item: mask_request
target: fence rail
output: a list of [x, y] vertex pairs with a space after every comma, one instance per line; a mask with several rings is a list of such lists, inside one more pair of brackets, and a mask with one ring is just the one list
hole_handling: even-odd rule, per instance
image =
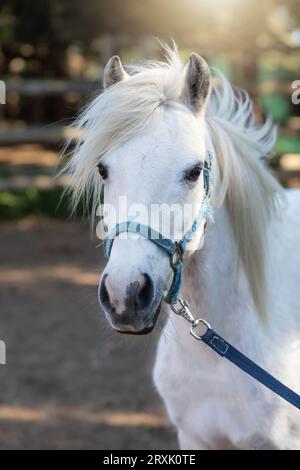
[[76, 80], [43, 79], [45, 80], [35, 79], [19, 79], [17, 80], [10, 80], [6, 82], [6, 92], [9, 93], [13, 92], [21, 95], [34, 97], [39, 96], [58, 95], [72, 92], [81, 94], [92, 93], [98, 91], [100, 86], [100, 81]]
[[59, 145], [64, 142], [69, 138], [76, 139], [79, 134], [74, 128], [57, 125], [47, 125], [43, 126], [30, 126], [18, 128], [6, 128], [0, 129], [0, 146], [25, 144], [38, 143], [48, 145]]
[[[78, 102], [83, 98], [91, 97], [99, 91], [101, 81], [99, 75], [99, 80], [81, 80], [47, 79], [28, 79], [8, 80], [6, 83], [6, 91], [8, 96], [15, 93], [22, 97], [27, 97], [32, 98], [32, 111], [44, 108], [41, 104], [46, 97], [58, 97], [59, 102], [61, 97], [62, 109], [65, 105], [67, 96], [74, 94]], [[13, 126], [0, 128], [0, 146], [4, 146], [26, 144], [60, 145], [75, 131], [61, 124], [51, 124], [39, 125], [39, 121], [43, 121], [43, 117], [38, 112], [38, 118], [31, 125], [23, 126]], [[299, 133], [300, 125], [300, 118], [294, 117], [289, 120], [286, 127], [280, 129], [280, 136], [277, 143], [276, 150], [279, 159], [277, 171], [278, 176], [283, 182], [293, 177], [300, 178], [300, 158], [297, 159], [297, 164], [292, 168], [285, 168], [280, 161], [280, 157], [285, 154], [289, 154], [293, 153], [300, 154], [300, 137]], [[258, 95], [272, 93], [275, 91], [287, 94], [290, 90], [290, 83], [274, 82], [267, 82], [256, 86], [249, 90], [251, 94]], [[0, 105], [0, 112], [5, 109]]]

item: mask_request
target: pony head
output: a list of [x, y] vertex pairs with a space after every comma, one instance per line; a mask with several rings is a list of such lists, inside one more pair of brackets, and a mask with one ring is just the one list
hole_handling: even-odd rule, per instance
[[[176, 52], [169, 50], [169, 61], [165, 63], [152, 63], [132, 69], [130, 75], [126, 72], [117, 56], [111, 57], [104, 70], [104, 90], [82, 115], [80, 126], [84, 128], [84, 137], [75, 151], [70, 163], [72, 173], [75, 177], [74, 202], [88, 189], [92, 188], [95, 206], [100, 203], [100, 190], [104, 189], [104, 204], [102, 212], [107, 235], [117, 223], [131, 220], [149, 226], [167, 238], [178, 241], [190, 227], [201, 206], [204, 195], [203, 168], [209, 146], [209, 138], [204, 121], [205, 108], [211, 89], [211, 75], [206, 62], [196, 54], [191, 54], [187, 65], [182, 65]], [[168, 256], [160, 248], [141, 236], [126, 233], [118, 236], [114, 241], [108, 262], [103, 272], [99, 287], [99, 298], [100, 304], [113, 328], [123, 332], [141, 333], [150, 331], [155, 323], [164, 292], [173, 273]], [[195, 249], [199, 244], [204, 228], [203, 223], [197, 231], [197, 235], [188, 248]]]
[[[173, 61], [173, 69], [164, 67], [149, 67], [130, 76], [126, 73], [118, 57], [111, 58], [104, 71], [104, 95], [113, 100], [110, 104], [111, 119], [122, 120], [122, 131], [129, 134], [124, 142], [109, 149], [99, 159], [98, 168], [104, 184], [104, 221], [108, 237], [115, 224], [131, 220], [148, 226], [173, 240], [181, 240], [184, 231], [192, 222], [195, 211], [199, 210], [204, 196], [202, 171], [206, 156], [208, 142], [203, 119], [205, 106], [211, 87], [210, 73], [206, 62], [196, 54], [192, 54], [186, 67], [182, 68]], [[160, 248], [141, 236], [123, 233], [114, 240], [109, 260], [102, 275], [99, 288], [99, 301], [112, 326], [120, 332], [143, 333], [151, 331], [157, 318], [164, 291], [173, 272], [167, 255]], [[202, 225], [196, 235], [201, 238]]]
[[[196, 54], [191, 54], [187, 64], [182, 64], [176, 49], [167, 49], [167, 61], [150, 63], [124, 69], [117, 55], [110, 59], [104, 70], [104, 90], [81, 115], [77, 123], [84, 131], [66, 168], [74, 177], [73, 196], [74, 207], [83, 198], [92, 203], [94, 214], [99, 205], [102, 189], [105, 197], [101, 213], [105, 228], [105, 237], [109, 235], [117, 223], [133, 220], [156, 230], [168, 239], [181, 240], [199, 212], [205, 197], [203, 169], [208, 152], [213, 153], [212, 176], [214, 189], [212, 199], [214, 207], [220, 206], [226, 198], [239, 258], [242, 262], [249, 277], [250, 288], [259, 308], [264, 309], [264, 240], [269, 218], [275, 201], [274, 195], [280, 188], [263, 166], [259, 158], [268, 152], [274, 143], [275, 135], [269, 121], [259, 127], [253, 121], [251, 103], [246, 94], [236, 95], [226, 80], [221, 75], [222, 93], [211, 82], [211, 73], [205, 61]], [[155, 244], [138, 234], [122, 233], [115, 238], [108, 262], [102, 274], [99, 286], [99, 302], [112, 327], [118, 331], [129, 333], [143, 333], [151, 331], [157, 318], [164, 292], [169, 285], [173, 273], [168, 256]], [[203, 221], [187, 248], [190, 253], [203, 246], [205, 226]]]

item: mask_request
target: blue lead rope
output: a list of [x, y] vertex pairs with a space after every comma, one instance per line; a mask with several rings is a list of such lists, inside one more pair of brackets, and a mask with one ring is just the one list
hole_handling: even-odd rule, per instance
[[297, 408], [300, 409], [300, 396], [279, 381], [270, 374], [247, 357], [229, 343], [212, 329], [207, 327], [207, 331], [201, 336], [201, 340], [221, 356], [227, 359], [256, 380]]

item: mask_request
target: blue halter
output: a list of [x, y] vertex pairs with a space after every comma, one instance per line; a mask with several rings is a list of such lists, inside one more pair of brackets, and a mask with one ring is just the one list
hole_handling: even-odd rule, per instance
[[131, 232], [139, 234], [145, 238], [150, 240], [162, 249], [168, 254], [173, 273], [173, 277], [171, 285], [164, 299], [167, 303], [172, 304], [177, 301], [182, 283], [183, 271], [183, 256], [188, 244], [194, 237], [199, 226], [204, 222], [206, 227], [207, 220], [211, 212], [210, 205], [210, 174], [212, 158], [212, 154], [209, 150], [207, 153], [207, 159], [204, 163], [203, 170], [204, 190], [205, 194], [198, 215], [190, 228], [179, 242], [166, 238], [160, 233], [154, 230], [149, 226], [144, 225], [134, 221], [128, 221], [117, 224], [106, 239], [105, 246], [106, 257], [109, 258], [114, 240], [121, 232]]

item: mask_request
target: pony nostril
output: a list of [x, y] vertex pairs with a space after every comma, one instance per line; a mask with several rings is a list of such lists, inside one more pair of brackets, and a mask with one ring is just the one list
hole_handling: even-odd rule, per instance
[[144, 281], [143, 285], [137, 294], [137, 303], [138, 307], [142, 310], [146, 308], [151, 304], [153, 297], [154, 293], [154, 289], [153, 282], [150, 277], [150, 276], [144, 273], [143, 275], [144, 279]]
[[111, 307], [111, 305], [108, 291], [106, 285], [106, 281], [107, 275], [105, 275], [101, 283], [100, 288], [99, 296], [100, 298], [101, 304], [107, 307]]

